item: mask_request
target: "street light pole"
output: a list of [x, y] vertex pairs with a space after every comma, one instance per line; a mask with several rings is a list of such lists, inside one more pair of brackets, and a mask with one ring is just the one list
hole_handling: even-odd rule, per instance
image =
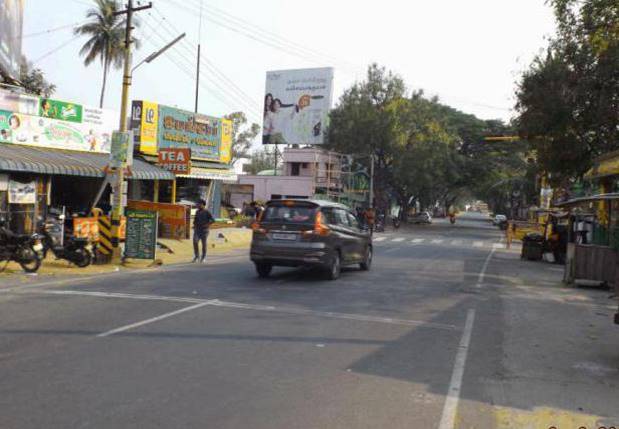
[[375, 162], [375, 158], [373, 153], [370, 157], [371, 158], [370, 171], [370, 180], [369, 199], [369, 203], [370, 207], [374, 207], [374, 178]]

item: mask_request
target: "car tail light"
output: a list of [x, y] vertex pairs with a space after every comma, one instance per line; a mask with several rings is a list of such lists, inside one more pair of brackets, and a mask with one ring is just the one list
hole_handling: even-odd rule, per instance
[[324, 223], [324, 215], [319, 210], [316, 215], [315, 221], [314, 228], [312, 232], [314, 235], [323, 236], [327, 236], [329, 235], [331, 231]]

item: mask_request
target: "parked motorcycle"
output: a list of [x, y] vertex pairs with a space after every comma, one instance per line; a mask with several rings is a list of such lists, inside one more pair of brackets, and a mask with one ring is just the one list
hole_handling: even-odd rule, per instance
[[86, 267], [92, 263], [93, 257], [92, 249], [88, 239], [83, 238], [67, 237], [61, 240], [58, 236], [63, 237], [64, 233], [62, 226], [58, 222], [48, 221], [41, 225], [42, 243], [43, 247], [41, 252], [42, 260], [46, 257], [48, 252], [51, 251], [57, 259], [64, 259], [72, 263], [81, 268]]
[[37, 234], [32, 235], [16, 234], [7, 228], [4, 220], [0, 220], [0, 261], [15, 261], [21, 266], [23, 270], [29, 273], [34, 273], [39, 269], [41, 262], [38, 252], [42, 250], [41, 237]]

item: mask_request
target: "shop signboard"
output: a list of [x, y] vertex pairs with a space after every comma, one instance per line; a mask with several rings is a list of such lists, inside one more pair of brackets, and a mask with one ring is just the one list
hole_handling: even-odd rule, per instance
[[191, 168], [191, 150], [187, 148], [168, 148], [164, 149], [160, 149], [158, 155], [158, 165], [162, 168], [175, 174], [181, 174], [186, 175], [190, 174]]
[[189, 211], [186, 205], [166, 203], [156, 203], [145, 201], [129, 200], [127, 204], [128, 209], [140, 210], [155, 211], [159, 214], [159, 221], [160, 229], [159, 233], [162, 238], [179, 239], [185, 239], [188, 229], [187, 212]]
[[124, 257], [128, 258], [137, 259], [155, 259], [156, 255], [158, 216], [157, 212], [141, 210], [132, 210], [127, 210], [127, 221]]
[[44, 118], [48, 118], [60, 120], [77, 123], [81, 123], [82, 121], [83, 107], [79, 104], [68, 102], [45, 98], [41, 98], [40, 102], [39, 115]]
[[159, 105], [159, 110], [158, 133], [158, 145], [159, 149], [173, 148], [187, 148], [191, 149], [192, 159], [209, 161], [220, 162], [220, 155], [222, 124], [222, 120], [214, 117], [203, 115], [166, 106]]
[[146, 101], [133, 101], [132, 106], [131, 127], [134, 131], [134, 140], [139, 146], [140, 152], [151, 155], [157, 155], [157, 140], [158, 118], [159, 114], [158, 109], [158, 104]]
[[9, 204], [35, 204], [36, 200], [36, 182], [34, 181], [26, 183], [22, 183], [17, 181], [10, 180], [8, 187], [8, 196]]
[[21, 56], [22, 52], [22, 33], [24, 0], [0, 0], [0, 67], [6, 74], [15, 79], [19, 78]]
[[81, 111], [81, 123], [41, 117], [0, 109], [0, 142], [57, 149], [62, 149], [103, 153], [109, 153], [111, 146], [111, 132], [115, 124], [115, 116], [113, 112], [101, 109], [84, 107]]
[[263, 144], [323, 144], [325, 132], [328, 125], [329, 113], [332, 101], [334, 68], [314, 68], [308, 69], [273, 71], [267, 72], [265, 97], [264, 101]]
[[233, 124], [232, 120], [222, 119], [221, 145], [220, 148], [220, 158], [219, 162], [227, 164], [230, 164], [232, 160], [232, 140]]

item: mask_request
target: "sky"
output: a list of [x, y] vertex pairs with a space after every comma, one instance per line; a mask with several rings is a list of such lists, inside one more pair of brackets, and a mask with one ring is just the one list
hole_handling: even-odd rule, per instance
[[[442, 102], [484, 119], [509, 119], [513, 116], [514, 92], [518, 78], [556, 29], [552, 13], [544, 0], [385, 0], [379, 2], [364, 0], [314, 0], [306, 2], [296, 0], [152, 0], [154, 8], [139, 13], [141, 23], [135, 35], [144, 41], [134, 55], [134, 65], [184, 31], [187, 35], [181, 44], [149, 64], [144, 64], [135, 71], [130, 99], [143, 99], [190, 110], [194, 107], [196, 52], [198, 41], [207, 64], [202, 64], [199, 112], [217, 117], [241, 109], [252, 121], [260, 123], [266, 71], [330, 66], [335, 68], [335, 104], [345, 88], [364, 78], [368, 64], [375, 62], [401, 75], [410, 89], [422, 89], [429, 95], [437, 95]], [[25, 0], [23, 53], [44, 71], [49, 81], [57, 85], [55, 98], [98, 106], [103, 67], [97, 62], [85, 68], [78, 52], [86, 39], [73, 36], [71, 26], [84, 22], [91, 0]], [[120, 111], [121, 70], [114, 70], [109, 77], [104, 106]], [[203, 1], [202, 25], [200, 33], [200, 5]]]

